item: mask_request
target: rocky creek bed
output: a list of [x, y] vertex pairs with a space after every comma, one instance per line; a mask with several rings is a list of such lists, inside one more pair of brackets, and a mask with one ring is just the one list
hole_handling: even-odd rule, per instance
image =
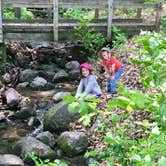
[[[70, 166], [86, 166], [91, 161], [86, 161], [83, 157], [84, 152], [88, 149], [101, 148], [106, 145], [101, 144], [100, 137], [96, 136], [93, 128], [97, 127], [96, 123], [88, 128], [86, 128], [78, 122], [79, 116], [78, 112], [69, 112], [67, 108], [68, 104], [63, 102], [62, 98], [67, 95], [70, 94], [74, 95], [79, 79], [79, 64], [87, 60], [85, 55], [79, 55], [80, 46], [71, 45], [63, 45], [55, 46], [48, 44], [34, 45], [19, 43], [10, 43], [6, 44], [8, 59], [10, 59], [10, 63], [1, 69], [1, 80], [0, 84], [1, 88], [0, 135], [1, 140], [0, 147], [0, 166], [8, 157], [18, 163], [19, 166], [24, 165], [33, 165], [27, 158], [28, 152], [33, 151], [41, 158], [50, 158], [48, 159], [63, 158]], [[120, 81], [122, 84], [131, 89], [135, 89], [144, 90], [140, 81], [139, 74], [143, 69], [132, 65], [129, 61], [130, 56], [134, 56], [133, 52], [127, 52], [122, 50], [118, 50], [119, 56], [125, 67], [125, 71]], [[105, 93], [105, 85], [102, 73], [102, 68], [100, 62], [96, 62], [92, 64], [100, 82], [103, 92], [103, 97], [101, 106], [102, 110], [106, 108], [107, 97]], [[136, 115], [131, 113], [131, 119], [139, 117], [143, 119], [150, 116], [145, 113], [141, 112], [141, 115]], [[129, 46], [134, 44], [132, 40], [125, 42], [125, 44]], [[114, 111], [119, 114], [125, 111], [117, 109]], [[138, 132], [139, 133], [133, 133], [134, 137], [140, 134], [143, 134]], [[88, 134], [91, 129], [92, 133]], [[10, 154], [12, 155], [5, 156], [5, 155]]]

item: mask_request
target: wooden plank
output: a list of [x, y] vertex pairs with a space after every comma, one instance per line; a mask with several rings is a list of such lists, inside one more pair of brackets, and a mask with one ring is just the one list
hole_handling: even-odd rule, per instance
[[0, 2], [0, 43], [3, 43], [3, 36], [2, 23], [2, 14], [1, 1]]
[[[22, 25], [21, 23], [19, 27], [18, 25], [20, 24], [13, 24], [5, 23], [7, 24], [3, 24], [5, 33], [6, 31], [10, 32], [9, 31], [13, 32], [16, 31], [29, 32], [31, 31], [36, 32], [34, 31], [39, 32], [46, 32], [53, 31], [53, 24], [30, 24], [32, 25], [27, 24], [27, 26], [22, 26]], [[132, 26], [130, 27], [137, 26], [145, 26], [149, 25], [150, 26], [155, 25], [155, 23], [148, 24], [146, 23], [136, 22], [138, 23], [130, 22], [120, 22], [116, 21], [118, 22], [112, 22], [112, 26]], [[107, 22], [101, 22], [97, 23], [91, 23], [87, 25], [90, 27], [107, 27]], [[78, 24], [76, 23], [59, 23], [59, 27], [66, 27], [66, 28], [78, 26]]]
[[5, 7], [25, 7], [40, 8], [51, 8], [52, 6], [52, 4], [53, 0], [1, 0], [2, 2], [2, 6]]
[[[9, 23], [12, 24], [21, 23], [19, 24], [23, 23], [23, 24], [25, 23], [30, 24], [28, 23], [33, 24], [31, 23], [36, 24], [36, 23], [39, 24], [41, 23], [44, 24], [52, 25], [52, 20], [50, 20], [44, 19], [46, 20], [41, 19], [33, 20], [34, 19], [30, 20], [16, 19], [3, 19], [3, 25], [8, 25]], [[131, 18], [127, 19], [127, 18], [125, 19], [119, 18], [115, 18], [111, 20], [114, 22], [130, 22], [141, 23], [143, 20], [139, 18], [140, 19], [136, 18]], [[79, 19], [66, 19], [62, 18], [57, 21], [60, 23], [78, 23], [79, 21]], [[107, 19], [94, 19], [93, 18], [92, 23], [103, 23], [107, 22]]]
[[58, 0], [53, 0], [53, 30], [54, 42], [58, 42]]
[[164, 4], [163, 0], [158, 0], [158, 5], [156, 13], [156, 17], [155, 21], [156, 25], [156, 28], [155, 28], [158, 33], [160, 31], [160, 27], [161, 17], [163, 2]]
[[108, 4], [107, 0], [59, 0], [59, 6], [65, 8], [94, 8], [98, 9], [100, 8], [104, 8], [108, 6]]
[[112, 24], [113, 12], [113, 4], [114, 0], [108, 0], [108, 12], [109, 10], [108, 15], [108, 19], [107, 32], [107, 40], [110, 41], [111, 39]]
[[53, 41], [53, 37], [52, 32], [48, 33], [42, 33], [40, 32], [36, 33], [28, 32], [30, 33], [19, 32], [21, 33], [17, 33], [13, 32], [15, 33], [9, 32], [11, 33], [4, 33], [4, 42], [16, 41], [31, 42], [48, 42]]
[[[107, 0], [59, 0], [59, 6], [65, 8], [103, 8], [107, 7], [108, 3]], [[1, 0], [2, 2], [3, 7], [22, 7], [39, 8], [51, 8], [54, 0]], [[143, 0], [117, 0], [115, 1], [114, 2], [114, 8], [155, 8], [157, 7], [156, 4], [145, 4], [141, 1]]]

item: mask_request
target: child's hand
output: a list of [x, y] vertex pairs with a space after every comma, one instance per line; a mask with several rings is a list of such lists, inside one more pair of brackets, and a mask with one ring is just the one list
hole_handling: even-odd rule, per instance
[[109, 78], [112, 80], [114, 80], [114, 75]]
[[106, 79], [110, 79], [110, 74], [106, 73], [104, 73]]

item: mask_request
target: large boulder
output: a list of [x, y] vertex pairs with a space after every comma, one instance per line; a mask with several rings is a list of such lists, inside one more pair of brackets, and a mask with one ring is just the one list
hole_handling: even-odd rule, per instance
[[14, 148], [14, 151], [17, 151], [18, 154], [17, 155], [21, 156], [23, 158], [27, 158], [27, 156], [29, 152], [33, 152], [38, 156], [43, 159], [55, 159], [56, 155], [55, 151], [53, 150], [48, 146], [42, 142], [33, 137], [27, 136], [29, 137], [24, 137], [19, 140], [16, 144]]
[[71, 157], [79, 154], [85, 151], [88, 146], [88, 139], [87, 135], [83, 132], [77, 132], [79, 131], [74, 132], [70, 132], [66, 131], [67, 132], [63, 132], [60, 136], [58, 140], [58, 144], [61, 149], [66, 153], [66, 155]]
[[43, 124], [44, 126], [44, 130], [47, 130], [52, 132], [56, 132], [68, 130], [69, 126], [70, 123], [75, 121], [75, 120], [79, 118], [79, 113], [77, 111], [71, 112], [68, 111], [68, 104], [63, 102], [61, 102], [55, 105], [55, 106], [51, 108], [45, 113], [44, 118]]

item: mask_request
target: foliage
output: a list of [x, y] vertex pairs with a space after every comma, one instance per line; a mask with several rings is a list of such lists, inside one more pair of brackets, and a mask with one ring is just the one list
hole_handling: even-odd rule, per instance
[[116, 28], [118, 27], [113, 27], [112, 30], [112, 40], [113, 46], [111, 47], [115, 48], [119, 48], [123, 42], [127, 41], [127, 38], [124, 33], [121, 32], [120, 29]]
[[98, 32], [98, 33], [93, 29], [95, 28], [90, 28], [89, 26], [91, 22], [91, 19], [87, 18], [80, 18], [80, 21], [78, 26], [74, 28], [75, 30], [75, 34], [79, 41], [83, 44], [86, 49], [90, 51], [90, 53], [95, 54], [97, 53], [99, 49], [103, 46], [106, 41], [105, 36], [104, 38], [103, 34]]
[[[136, 90], [130, 90], [121, 86], [118, 91], [122, 96], [112, 99], [108, 104], [108, 109], [103, 113], [110, 115], [107, 119], [103, 118], [100, 119], [101, 116], [97, 116], [99, 122], [98, 127], [97, 134], [104, 134], [101, 140], [106, 145], [102, 151], [98, 149], [88, 152], [85, 155], [86, 158], [91, 157], [96, 157], [100, 162], [93, 165], [100, 165], [101, 161], [104, 161], [105, 165], [131, 165], [135, 165], [140, 166], [144, 165], [148, 166], [155, 165], [164, 165], [166, 160], [166, 150], [165, 133], [166, 115], [165, 111], [166, 105], [166, 78], [165, 73], [166, 61], [165, 63], [166, 55], [166, 47], [165, 36], [163, 36], [154, 32], [153, 33], [147, 32], [142, 32], [135, 40], [138, 49], [134, 49], [137, 53], [137, 57], [131, 59], [134, 64], [140, 65], [146, 69], [141, 75], [142, 80], [144, 87], [152, 90], [150, 92], [145, 94], [140, 91]], [[140, 121], [134, 121], [126, 124], [121, 122], [123, 120], [129, 118], [130, 112], [136, 110], [145, 110], [151, 112], [152, 117], [157, 121], [151, 122], [147, 119]], [[130, 136], [135, 129], [135, 125], [139, 125], [143, 127], [142, 132], [146, 134], [146, 137], [139, 138], [135, 139]], [[115, 107], [119, 107], [127, 111], [118, 115], [114, 115], [113, 111]], [[110, 121], [112, 126], [113, 127], [109, 127]]]
[[15, 17], [14, 8], [3, 8], [2, 12], [3, 10], [3, 17], [7, 19], [14, 19]]
[[30, 11], [29, 11], [25, 8], [21, 8], [21, 18], [24, 19], [33, 19], [34, 17], [33, 13]]
[[85, 98], [85, 96], [83, 93], [81, 97], [85, 99], [81, 101], [77, 101], [80, 100], [70, 95], [64, 97], [64, 102], [70, 103], [68, 107], [68, 110], [72, 112], [73, 111], [77, 110], [79, 113], [81, 117], [80, 120], [83, 124], [83, 125], [88, 126], [90, 124], [91, 120], [91, 118], [98, 114], [99, 112], [103, 112], [98, 110], [97, 109], [97, 105], [99, 102], [99, 100], [94, 98], [88, 97]]
[[[14, 8], [3, 8], [3, 17], [7, 19], [15, 19], [15, 15]], [[21, 8], [21, 19], [33, 19], [34, 17], [33, 13], [29, 11], [25, 8]]]
[[88, 9], [84, 9], [80, 8], [74, 9], [72, 8], [68, 8], [63, 14], [64, 18], [66, 18], [70, 19], [70, 18], [74, 19], [87, 18], [93, 19], [94, 17], [94, 13], [90, 11], [92, 10]]
[[161, 21], [162, 28], [161, 28], [165, 33], [166, 31], [166, 15], [164, 15], [161, 20]]
[[30, 157], [33, 161], [35, 165], [36, 166], [67, 166], [67, 164], [57, 159], [53, 161], [55, 162], [50, 162], [50, 160], [49, 159], [43, 160], [42, 160], [38, 157], [36, 156], [34, 152], [30, 152], [29, 154], [28, 152], [28, 157]]

